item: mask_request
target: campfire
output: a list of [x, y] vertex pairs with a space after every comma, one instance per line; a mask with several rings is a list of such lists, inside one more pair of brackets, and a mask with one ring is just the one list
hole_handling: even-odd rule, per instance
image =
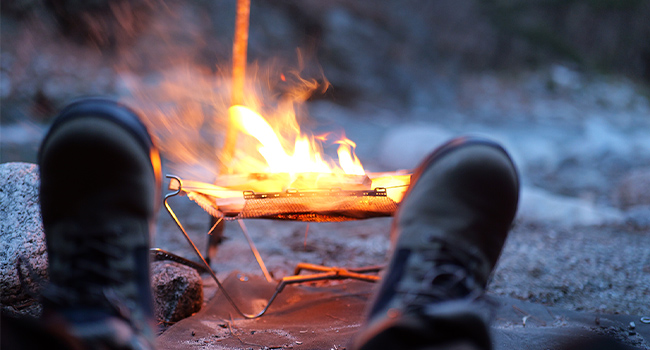
[[[328, 89], [327, 80], [305, 79], [300, 74], [302, 67], [290, 72], [267, 70], [267, 79], [261, 79], [258, 71], [248, 80], [246, 54], [250, 0], [238, 0], [233, 56], [232, 74], [228, 79], [222, 77], [229, 89], [229, 99], [224, 99], [224, 89], [201, 89], [209, 84], [194, 80], [185, 89], [168, 82], [161, 85], [161, 89], [173, 97], [179, 97], [174, 118], [161, 109], [159, 113], [150, 113], [148, 122], [154, 131], [164, 154], [185, 163], [204, 164], [204, 159], [212, 157], [219, 169], [213, 172], [214, 179], [209, 182], [169, 175], [171, 192], [166, 197], [163, 204], [227, 299], [243, 317], [252, 318], [262, 316], [286, 284], [336, 278], [351, 278], [375, 282], [379, 276], [365, 274], [379, 271], [377, 266], [357, 269], [331, 268], [308, 264], [298, 264], [296, 275], [282, 278], [264, 309], [255, 315], [243, 314], [231, 299], [168, 203], [169, 198], [183, 193], [216, 219], [210, 233], [223, 221], [237, 220], [267, 280], [272, 280], [241, 219], [257, 218], [314, 222], [354, 220], [393, 215], [407, 188], [411, 175], [407, 170], [379, 173], [366, 171], [355, 153], [356, 144], [342, 133], [333, 132], [317, 135], [302, 130], [300, 121], [305, 117], [297, 111], [314, 91]], [[212, 115], [222, 119], [219, 129], [222, 133], [210, 147], [192, 149], [192, 145], [201, 134], [201, 126], [207, 118], [203, 115], [206, 103]], [[282, 93], [267, 91], [271, 80], [282, 82]], [[325, 150], [329, 146], [336, 147], [337, 160], [333, 160]], [[314, 275], [298, 275], [301, 270], [317, 271]], [[183, 132], [189, 132], [190, 137], [182, 138]]]
[[[319, 142], [323, 137], [310, 137], [301, 133], [294, 119], [290, 121], [294, 129], [284, 138], [280, 138], [281, 132], [274, 130], [261, 115], [247, 107], [236, 105], [229, 108], [230, 124], [242, 135], [241, 142], [257, 145], [258, 154], [251, 155], [235, 150], [229, 160], [236, 172], [220, 174], [212, 184], [189, 180], [183, 181], [182, 189], [195, 201], [214, 216], [222, 216], [246, 218], [268, 218], [310, 221], [338, 221], [391, 215], [401, 199], [410, 180], [410, 174], [404, 171], [389, 173], [367, 173], [354, 152], [355, 143], [345, 137], [334, 142], [338, 145], [338, 165], [326, 159]], [[178, 190], [181, 184], [177, 181], [171, 184], [171, 189]], [[293, 149], [288, 149], [284, 146], [293, 140]], [[263, 157], [265, 163], [258, 160], [259, 156]]]
[[[247, 52], [250, 0], [238, 0], [233, 47], [233, 58], [230, 105], [227, 109], [227, 126], [222, 147], [218, 156], [220, 168], [214, 184], [190, 180], [172, 182], [170, 189], [185, 191], [195, 201], [215, 217], [266, 218], [312, 221], [338, 221], [391, 215], [400, 201], [410, 180], [410, 175], [405, 171], [389, 173], [370, 173], [366, 171], [354, 151], [356, 144], [342, 135], [333, 140], [334, 133], [315, 135], [302, 132], [296, 113], [296, 104], [304, 101], [320, 86], [316, 81], [302, 78], [297, 71], [292, 72], [289, 78], [283, 73], [279, 73], [281, 82], [295, 81], [295, 87], [285, 88], [284, 97], [277, 100], [264, 100], [255, 93], [260, 90], [261, 81], [252, 80], [247, 89]], [[332, 161], [324, 152], [321, 144], [326, 141], [337, 146], [338, 162]], [[263, 106], [278, 106], [267, 113], [272, 115], [268, 119], [262, 116]]]

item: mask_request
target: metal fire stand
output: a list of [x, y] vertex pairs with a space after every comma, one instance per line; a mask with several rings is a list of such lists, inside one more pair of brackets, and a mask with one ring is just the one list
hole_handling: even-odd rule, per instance
[[[164, 206], [200, 260], [201, 264], [193, 263], [194, 267], [209, 273], [214, 280], [226, 299], [241, 316], [248, 319], [253, 319], [264, 315], [278, 295], [287, 285], [314, 281], [338, 279], [353, 279], [370, 282], [377, 282], [380, 276], [367, 274], [376, 273], [381, 270], [383, 266], [374, 266], [359, 268], [330, 267], [305, 263], [297, 264], [294, 275], [283, 277], [278, 283], [274, 292], [263, 309], [256, 314], [247, 314], [242, 311], [223, 287], [215, 273], [188, 234], [169, 204], [168, 200], [184, 191], [182, 181], [178, 176], [166, 175], [166, 177], [178, 182], [178, 188], [164, 197]], [[253, 214], [243, 212], [235, 216], [227, 217], [220, 211], [206, 202], [205, 197], [196, 196], [192, 199], [202, 208], [217, 219], [208, 234], [212, 232], [222, 220], [238, 222], [254, 256], [268, 282], [273, 281], [260, 255], [243, 222], [243, 218], [264, 217], [274, 217], [275, 216]], [[374, 203], [374, 207], [380, 209], [367, 217], [386, 216], [392, 214], [396, 207], [395, 202], [386, 197], [386, 190], [381, 187], [371, 191], [342, 191], [332, 194], [336, 196], [365, 197], [361, 203]], [[158, 249], [151, 252], [160, 259], [169, 259], [177, 261], [189, 261]], [[297, 197], [297, 201], [313, 197], [308, 194], [299, 194], [294, 191], [283, 195], [275, 194], [271, 196], [280, 201], [283, 197]], [[269, 198], [269, 194], [256, 194], [250, 191], [244, 191], [244, 197], [249, 200], [256, 200]], [[311, 217], [298, 214], [285, 216], [274, 214], [277, 219], [300, 220]], [[299, 275], [303, 270], [316, 272], [308, 275]], [[321, 216], [318, 221], [327, 221]], [[294, 199], [288, 198], [289, 202]]]

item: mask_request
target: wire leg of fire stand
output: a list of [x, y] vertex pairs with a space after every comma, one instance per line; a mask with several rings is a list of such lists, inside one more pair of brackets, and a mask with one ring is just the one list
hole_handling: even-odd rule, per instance
[[273, 281], [273, 280], [266, 267], [253, 241], [250, 236], [246, 227], [244, 224], [242, 219], [237, 219], [238, 222], [246, 239], [247, 239], [249, 246], [255, 257], [268, 283]]
[[282, 291], [287, 283], [283, 281], [278, 284], [274, 293], [269, 300], [266, 306], [259, 313], [254, 315], [243, 313], [224, 288], [214, 272], [204, 258], [180, 222], [168, 203], [168, 199], [177, 195], [182, 191], [182, 181], [179, 177], [171, 175], [166, 175], [166, 177], [178, 181], [178, 189], [174, 192], [167, 194], [164, 199], [164, 205], [170, 215], [189, 243], [192, 247], [199, 258], [217, 284], [217, 285], [227, 300], [236, 311], [245, 318], [250, 319], [258, 318], [264, 314], [280, 292]]

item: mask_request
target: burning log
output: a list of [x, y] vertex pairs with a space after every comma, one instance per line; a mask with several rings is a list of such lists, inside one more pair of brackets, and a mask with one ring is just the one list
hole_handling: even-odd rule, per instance
[[397, 203], [400, 203], [411, 181], [411, 173], [405, 169], [393, 172], [369, 173], [368, 174], [372, 181], [372, 188], [377, 188], [379, 187], [386, 188], [387, 192], [387, 196]]
[[[196, 203], [213, 216], [263, 217], [307, 221], [327, 221], [342, 217], [347, 220], [390, 215], [402, 198], [410, 181], [410, 174], [404, 171], [387, 173], [378, 173], [367, 175], [330, 174], [314, 173], [302, 173], [293, 175], [286, 173], [262, 173], [223, 175], [218, 178], [215, 185], [196, 181], [183, 181], [182, 190]], [[179, 181], [171, 181], [169, 188], [176, 191], [181, 187]]]
[[[332, 189], [347, 190], [370, 190], [372, 182], [367, 175], [329, 174], [313, 173], [304, 173], [293, 175], [286, 173], [254, 173], [250, 174], [242, 174], [222, 175], [218, 177], [214, 184], [188, 180], [183, 182], [183, 190], [188, 193], [191, 199], [199, 204], [204, 210], [211, 212], [210, 206], [214, 205], [220, 211], [228, 216], [236, 215], [242, 211], [245, 205], [244, 191], [249, 191], [261, 193], [280, 192], [290, 189], [307, 190], [328, 190]], [[172, 190], [179, 190], [178, 182], [172, 181], [168, 187]]]
[[[210, 196], [217, 198], [227, 198], [241, 196], [243, 192], [238, 190], [233, 190], [211, 184], [198, 181], [187, 180], [183, 180], [182, 186], [184, 191], [189, 192], [195, 192]], [[169, 190], [178, 190], [180, 186], [177, 181], [171, 181], [169, 185]]]
[[[182, 189], [188, 196], [188, 198], [195, 202], [213, 217], [220, 216], [219, 212], [227, 216], [234, 216], [243, 210], [245, 203], [243, 196], [243, 191], [233, 190], [207, 183], [189, 180], [184, 180], [182, 184]], [[169, 190], [179, 190], [180, 186], [179, 182], [175, 181], [171, 181], [169, 185]]]
[[[372, 181], [367, 175], [304, 173], [293, 175], [286, 173], [254, 173], [250, 174], [220, 175], [213, 184], [189, 180], [183, 180], [183, 190], [188, 191], [193, 191], [218, 198], [227, 198], [241, 196], [243, 191], [266, 192], [274, 192], [283, 191], [288, 189], [307, 190], [323, 189], [358, 190], [371, 189]], [[178, 182], [174, 181], [170, 183], [169, 189], [178, 190], [179, 186]]]
[[249, 174], [243, 174], [223, 175], [218, 177], [215, 182], [215, 185], [234, 190], [248, 190], [256, 192], [272, 192], [283, 191], [287, 189], [309, 190], [316, 189], [327, 189], [338, 188], [342, 190], [362, 190], [371, 188], [372, 182], [367, 175], [330, 174], [316, 173], [302, 173], [298, 174], [280, 173], [253, 173]]

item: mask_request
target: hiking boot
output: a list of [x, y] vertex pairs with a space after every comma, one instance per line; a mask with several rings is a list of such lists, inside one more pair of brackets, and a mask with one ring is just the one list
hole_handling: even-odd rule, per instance
[[133, 111], [114, 101], [96, 98], [81, 100], [65, 108], [55, 120], [41, 145], [39, 153], [39, 163], [41, 179], [40, 196], [41, 208], [49, 260], [49, 286], [44, 292], [44, 318], [60, 319], [67, 323], [72, 335], [78, 337], [92, 349], [150, 349], [154, 336], [152, 327], [153, 313], [149, 266], [150, 234], [153, 230], [160, 201], [161, 183], [161, 169], [159, 155], [145, 126]]
[[516, 212], [519, 194], [519, 184], [517, 172], [511, 158], [501, 146], [489, 140], [475, 137], [463, 137], [449, 141], [426, 158], [413, 174], [410, 186], [395, 215], [391, 236], [393, 243], [391, 260], [370, 310], [369, 321], [355, 341], [356, 348], [364, 345], [368, 348], [425, 348], [433, 344], [467, 345], [471, 347], [490, 348], [490, 343], [486, 325], [486, 313], [476, 302], [483, 293], [500, 253]]

